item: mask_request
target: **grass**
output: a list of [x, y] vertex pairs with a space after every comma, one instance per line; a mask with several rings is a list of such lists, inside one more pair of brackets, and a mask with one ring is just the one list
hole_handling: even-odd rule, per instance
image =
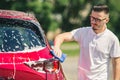
[[79, 55], [79, 45], [75, 42], [64, 42], [61, 47], [63, 53], [67, 54], [67, 56], [75, 56]]

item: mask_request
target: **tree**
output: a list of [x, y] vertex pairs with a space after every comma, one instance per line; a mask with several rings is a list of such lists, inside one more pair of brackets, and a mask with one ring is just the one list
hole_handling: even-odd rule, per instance
[[70, 31], [70, 30], [79, 26], [80, 26], [81, 23], [83, 18], [82, 17], [80, 13], [80, 10], [83, 10], [86, 3], [86, 1], [84, 0], [55, 0], [55, 8], [54, 12], [56, 13], [60, 13], [62, 17], [62, 24], [60, 25], [62, 29], [62, 30], [66, 31]]
[[120, 40], [120, 30], [119, 32], [120, 28], [120, 24], [119, 26], [120, 20], [120, 14], [119, 16], [120, 10], [120, 0], [115, 0], [117, 1], [111, 0], [110, 0], [108, 5], [110, 6], [110, 15], [111, 13], [110, 18], [110, 24], [109, 24], [112, 31], [113, 29], [113, 31], [118, 37]]

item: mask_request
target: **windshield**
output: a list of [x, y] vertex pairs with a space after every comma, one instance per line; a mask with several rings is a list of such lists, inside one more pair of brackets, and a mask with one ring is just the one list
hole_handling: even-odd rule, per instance
[[10, 52], [8, 51], [12, 52], [19, 51], [23, 51], [27, 49], [27, 50], [31, 49], [35, 48], [33, 49], [40, 47], [44, 47], [45, 45], [42, 38], [38, 38], [40, 37], [32, 30], [28, 28], [23, 27], [16, 25], [0, 24], [0, 52]]

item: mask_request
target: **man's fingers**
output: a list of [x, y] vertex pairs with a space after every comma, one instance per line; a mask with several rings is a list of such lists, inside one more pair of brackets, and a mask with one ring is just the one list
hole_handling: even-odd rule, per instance
[[55, 55], [60, 58], [62, 54], [62, 51], [59, 49], [54, 48]]

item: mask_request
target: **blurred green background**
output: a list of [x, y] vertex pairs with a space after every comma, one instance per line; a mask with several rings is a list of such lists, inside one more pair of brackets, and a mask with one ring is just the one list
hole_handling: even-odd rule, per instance
[[79, 45], [75, 42], [64, 42], [61, 47], [62, 52], [66, 54], [67, 54], [68, 57], [72, 57], [70, 56], [74, 57], [79, 55]]
[[[71, 31], [71, 30], [79, 27], [88, 26], [90, 25], [89, 20], [89, 16], [92, 5], [97, 4], [107, 4], [110, 8], [110, 22], [107, 24], [109, 29], [113, 31], [118, 37], [120, 40], [120, 24], [119, 26], [120, 20], [120, 0], [0, 0], [0, 9], [15, 10], [22, 11], [34, 14], [40, 23], [48, 39], [49, 40], [53, 41], [54, 37], [60, 33], [62, 32]], [[73, 43], [64, 43], [62, 46], [62, 48], [63, 52], [68, 53], [76, 53], [75, 51], [79, 52], [79, 49], [75, 42], [71, 42]], [[77, 46], [77, 51], [75, 48], [63, 47], [66, 46], [71, 46], [73, 45]], [[66, 50], [69, 49], [69, 52]], [[73, 54], [71, 55], [75, 55], [77, 54]], [[73, 50], [74, 49], [76, 50]]]

